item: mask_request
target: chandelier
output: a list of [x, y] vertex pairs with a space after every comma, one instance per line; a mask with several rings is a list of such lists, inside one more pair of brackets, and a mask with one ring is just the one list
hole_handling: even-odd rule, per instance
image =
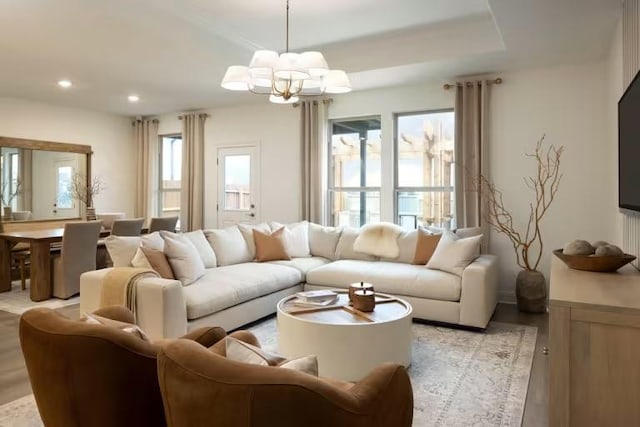
[[296, 53], [289, 52], [289, 0], [286, 0], [286, 39], [285, 52], [280, 54], [274, 51], [266, 50], [256, 50], [248, 66], [234, 65], [228, 67], [221, 84], [223, 88], [236, 91], [249, 91], [256, 94], [269, 95], [269, 100], [274, 103], [293, 103], [298, 101], [300, 96], [346, 93], [351, 91], [351, 85], [347, 74], [341, 70], [330, 70], [322, 53], [315, 51]]

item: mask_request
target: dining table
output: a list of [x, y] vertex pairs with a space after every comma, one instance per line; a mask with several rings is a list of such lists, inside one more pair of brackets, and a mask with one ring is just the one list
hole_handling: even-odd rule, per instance
[[[21, 231], [8, 231], [0, 233], [0, 292], [6, 292], [11, 290], [12, 282], [11, 278], [12, 256], [12, 248], [19, 243], [27, 243], [30, 248], [30, 297], [32, 301], [42, 301], [52, 298], [51, 244], [63, 241], [64, 228]], [[100, 235], [102, 237], [109, 235], [109, 231], [102, 231]]]

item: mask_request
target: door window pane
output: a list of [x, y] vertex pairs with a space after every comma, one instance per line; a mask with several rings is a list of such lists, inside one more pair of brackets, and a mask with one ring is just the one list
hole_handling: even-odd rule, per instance
[[69, 209], [73, 208], [73, 199], [70, 191], [72, 183], [73, 168], [70, 166], [61, 166], [57, 168], [56, 180], [57, 184], [57, 188], [56, 207], [63, 209]]
[[251, 167], [251, 155], [228, 155], [224, 157], [224, 189], [225, 193], [224, 202], [224, 208], [231, 210], [249, 210], [251, 206], [250, 181]]

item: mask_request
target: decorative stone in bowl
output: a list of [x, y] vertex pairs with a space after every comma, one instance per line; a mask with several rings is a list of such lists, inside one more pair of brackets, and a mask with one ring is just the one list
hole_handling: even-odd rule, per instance
[[572, 255], [564, 254], [562, 249], [557, 249], [552, 252], [565, 263], [569, 267], [573, 269], [596, 272], [614, 272], [623, 266], [635, 260], [637, 257], [629, 254], [615, 255]]

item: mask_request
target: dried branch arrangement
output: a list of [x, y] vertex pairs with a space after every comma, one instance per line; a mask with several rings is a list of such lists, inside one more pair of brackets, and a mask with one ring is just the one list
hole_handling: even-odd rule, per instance
[[[495, 184], [484, 176], [480, 175], [480, 187], [484, 198], [487, 202], [487, 207], [485, 219], [490, 226], [497, 231], [506, 234], [510, 240], [516, 253], [517, 263], [521, 268], [535, 272], [542, 258], [543, 244], [540, 226], [541, 221], [555, 197], [562, 177], [560, 173], [560, 160], [564, 149], [563, 145], [558, 148], [551, 144], [546, 150], [543, 146], [545, 135], [536, 144], [534, 153], [525, 155], [529, 158], [534, 159], [537, 165], [537, 174], [524, 178], [526, 186], [535, 192], [535, 200], [529, 204], [529, 216], [526, 231], [522, 233], [516, 229], [511, 212], [505, 205], [502, 192], [496, 188]], [[532, 254], [529, 250], [537, 248]]]
[[102, 192], [107, 188], [100, 177], [94, 176], [87, 184], [87, 179], [83, 174], [75, 173], [72, 178], [69, 190], [72, 196], [79, 201], [83, 203], [87, 207], [93, 207], [94, 197]]
[[7, 181], [4, 182], [2, 186], [2, 190], [0, 194], [0, 200], [3, 206], [10, 206], [14, 198], [21, 193], [22, 185], [21, 181], [16, 179], [16, 185], [13, 193], [10, 189], [11, 187], [11, 183]]

